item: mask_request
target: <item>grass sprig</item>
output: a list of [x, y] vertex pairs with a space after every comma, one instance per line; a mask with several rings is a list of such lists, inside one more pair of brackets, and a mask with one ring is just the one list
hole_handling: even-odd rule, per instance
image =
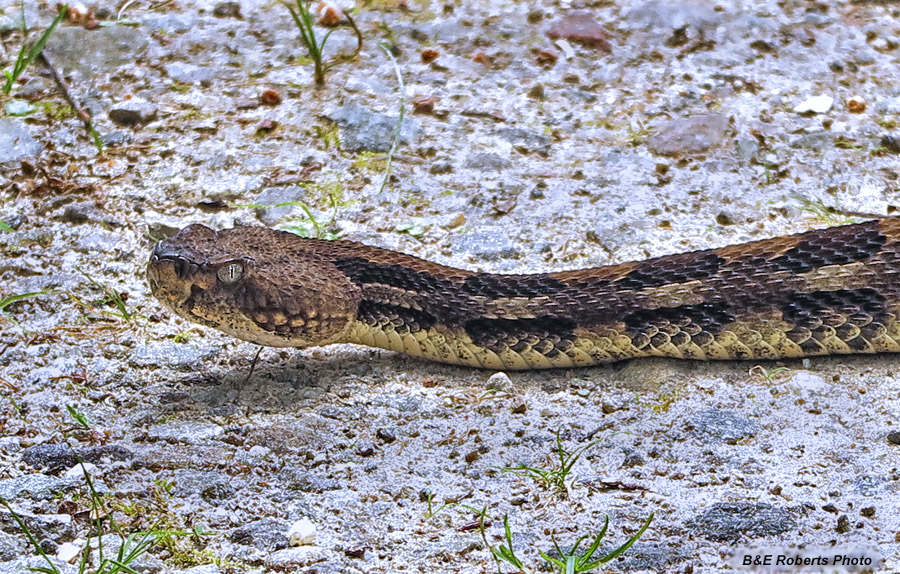
[[547, 486], [556, 488], [559, 492], [566, 492], [566, 481], [570, 475], [575, 464], [586, 451], [600, 442], [600, 440], [596, 440], [568, 452], [563, 445], [559, 433], [556, 433], [556, 449], [555, 453], [558, 463], [558, 467], [550, 469], [535, 467], [522, 464], [512, 467], [503, 467], [499, 469], [503, 472], [510, 472], [523, 476], [527, 476]]
[[310, 10], [310, 3], [306, 0], [296, 0], [294, 5], [285, 1], [283, 3], [290, 12], [300, 34], [301, 39], [307, 50], [308, 56], [314, 65], [314, 82], [320, 86], [325, 84], [325, 73], [339, 61], [348, 61], [354, 59], [361, 51], [363, 40], [362, 35], [349, 14], [344, 13], [343, 15], [357, 36], [357, 46], [353, 54], [340, 54], [334, 61], [327, 63], [323, 61], [324, 46], [334, 29], [329, 30], [319, 42], [315, 30], [315, 22]]
[[[35, 43], [31, 44], [25, 41], [20, 49], [12, 70], [5, 70], [6, 81], [1, 89], [6, 96], [11, 92], [13, 86], [18, 79], [25, 71], [32, 62], [40, 55], [56, 28], [68, 12], [68, 5], [63, 5], [50, 25], [42, 34]], [[23, 26], [25, 25], [23, 12]]]

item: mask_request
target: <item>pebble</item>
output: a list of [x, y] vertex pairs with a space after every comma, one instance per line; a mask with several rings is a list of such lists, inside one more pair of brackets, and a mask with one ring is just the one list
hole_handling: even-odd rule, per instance
[[242, 18], [241, 11], [241, 6], [240, 2], [234, 1], [224, 1], [224, 2], [217, 3], [213, 9], [214, 16], [222, 18], [235, 18], [240, 19]]
[[75, 478], [84, 477], [86, 473], [92, 476], [96, 473], [97, 467], [96, 465], [85, 462], [83, 463], [76, 464], [67, 470], [62, 476], [69, 478]]
[[828, 112], [832, 107], [834, 100], [831, 96], [825, 95], [820, 95], [811, 97], [798, 104], [794, 109], [794, 112], [798, 114], [804, 114], [808, 113], [819, 114]]
[[114, 105], [108, 112], [108, 116], [110, 120], [119, 125], [127, 126], [145, 125], [157, 118], [158, 108], [152, 103], [140, 98], [133, 98]]
[[669, 156], [680, 156], [701, 153], [721, 144], [725, 140], [729, 127], [729, 121], [726, 116], [718, 114], [707, 114], [672, 120], [660, 126], [656, 132], [647, 139], [648, 150], [658, 155]]
[[293, 524], [288, 531], [289, 544], [292, 546], [298, 546], [311, 545], [315, 544], [316, 534], [316, 527], [314, 523], [307, 518], [302, 518]]
[[62, 469], [71, 467], [77, 463], [75, 453], [68, 444], [38, 444], [25, 449], [22, 454], [22, 461], [26, 464], [36, 469], [42, 469], [51, 473]]
[[866, 101], [860, 96], [854, 95], [848, 99], [847, 104], [847, 109], [852, 113], [861, 113], [865, 111], [867, 107]]
[[72, 563], [80, 554], [84, 545], [84, 540], [80, 539], [76, 539], [75, 541], [62, 543], [57, 549], [56, 557], [63, 562]]
[[594, 48], [610, 54], [612, 50], [604, 29], [594, 18], [590, 12], [575, 12], [567, 15], [550, 26], [546, 33], [552, 39], [565, 39], [590, 48]]

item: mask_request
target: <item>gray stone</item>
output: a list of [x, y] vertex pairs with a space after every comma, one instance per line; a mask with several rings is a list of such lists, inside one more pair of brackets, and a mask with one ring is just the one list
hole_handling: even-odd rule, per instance
[[130, 450], [120, 445], [112, 444], [85, 448], [80, 451], [83, 461], [95, 464], [102, 464], [107, 462], [128, 461], [134, 458], [134, 453]]
[[688, 521], [688, 526], [706, 538], [722, 542], [734, 542], [742, 537], [753, 538], [776, 535], [796, 529], [797, 525], [788, 512], [771, 504], [743, 502], [726, 502], [714, 504], [705, 512]]
[[536, 132], [519, 128], [510, 127], [500, 129], [497, 134], [506, 141], [513, 145], [516, 150], [522, 153], [536, 152], [542, 155], [548, 155], [550, 150], [551, 140], [549, 136]]
[[[397, 117], [376, 113], [358, 104], [349, 104], [338, 108], [328, 113], [326, 117], [337, 124], [340, 128], [341, 149], [353, 152], [363, 151], [386, 152], [390, 150], [397, 123]], [[419, 130], [411, 120], [405, 119], [400, 132], [400, 144], [407, 144], [416, 139]]]
[[690, 420], [695, 432], [704, 438], [733, 444], [742, 439], [754, 436], [757, 431], [757, 425], [735, 412], [715, 409], [708, 409], [695, 414]]
[[[73, 520], [69, 514], [35, 514], [13, 506], [19, 519], [23, 521], [29, 530], [38, 540], [48, 538], [52, 540], [69, 539], [74, 536]], [[9, 534], [17, 535], [21, 533], [21, 528], [11, 513], [6, 508], [0, 508], [0, 530]]]
[[480, 152], [468, 156], [465, 163], [465, 168], [492, 171], [499, 171], [509, 167], [511, 163], [509, 160], [491, 152]]
[[266, 551], [273, 551], [288, 548], [288, 539], [287, 535], [288, 525], [278, 520], [271, 518], [265, 518], [247, 524], [236, 529], [230, 534], [229, 539], [233, 542]]
[[[0, 7], [0, 34], [7, 34], [8, 32], [21, 30], [33, 26], [38, 17], [38, 5], [33, 3], [5, 2]], [[23, 22], [22, 7], [25, 13]]]
[[790, 142], [790, 147], [798, 149], [819, 150], [827, 150], [834, 147], [835, 133], [823, 130], [802, 135], [798, 137]]
[[139, 98], [135, 98], [115, 104], [108, 112], [108, 116], [110, 120], [119, 125], [127, 126], [144, 125], [156, 119], [158, 111], [157, 107], [152, 103]]
[[77, 459], [73, 450], [66, 444], [39, 444], [27, 448], [23, 451], [22, 458], [23, 462], [36, 469], [45, 469], [49, 472], [53, 472], [72, 467], [77, 463]]
[[209, 85], [216, 76], [216, 69], [209, 67], [203, 67], [182, 62], [172, 62], [164, 67], [166, 74], [172, 79], [185, 84], [200, 84], [205, 86]]
[[43, 149], [42, 144], [34, 139], [24, 123], [18, 120], [10, 119], [0, 119], [0, 165], [15, 163], [39, 155]]
[[[306, 199], [308, 194], [305, 188], [298, 186], [290, 186], [288, 187], [272, 187], [264, 189], [255, 200], [255, 204], [263, 206], [274, 206], [282, 203], [302, 201]], [[264, 209], [256, 209], [255, 213], [259, 221], [268, 226], [274, 226], [281, 223], [295, 211], [301, 209], [296, 206], [287, 205], [279, 207], [268, 207]]]
[[743, 161], [748, 161], [755, 158], [757, 156], [759, 149], [759, 142], [756, 138], [745, 136], [740, 136], [735, 143], [737, 158]]
[[132, 142], [134, 138], [130, 133], [119, 130], [118, 130], [102, 134], [101, 139], [102, 142], [105, 147], [114, 147], [124, 145]]
[[719, 114], [708, 114], [672, 120], [664, 124], [652, 135], [647, 140], [648, 149], [654, 154], [666, 156], [677, 156], [701, 153], [721, 144], [725, 140], [729, 127], [729, 121], [727, 117]]
[[59, 26], [51, 37], [45, 48], [52, 56], [55, 64], [66, 71], [77, 70], [86, 77], [110, 73], [114, 69], [126, 64], [131, 64], [145, 53], [149, 44], [145, 27], [135, 27], [116, 25], [89, 30], [75, 26]]
[[12, 500], [24, 495], [41, 500], [49, 500], [57, 496], [61, 493], [70, 492], [83, 484], [83, 480], [79, 478], [66, 478], [54, 477], [41, 474], [31, 474], [13, 478], [0, 480], [0, 498]]
[[516, 259], [522, 257], [522, 251], [509, 236], [509, 232], [502, 230], [487, 230], [483, 229], [466, 234], [455, 240], [451, 248], [454, 254], [467, 254], [476, 259], [486, 261], [496, 261], [504, 259]]

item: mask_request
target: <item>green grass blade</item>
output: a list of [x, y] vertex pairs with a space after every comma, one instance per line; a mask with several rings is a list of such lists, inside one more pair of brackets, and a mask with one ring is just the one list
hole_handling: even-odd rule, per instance
[[45, 569], [41, 567], [33, 569], [51, 574], [60, 574], [59, 570], [55, 566], [25, 523], [18, 513], [13, 509], [5, 498], [0, 497], [0, 505], [2, 505], [8, 510], [19, 527], [25, 534], [31, 544], [35, 549], [39, 555], [43, 557], [50, 568]]
[[49, 294], [52, 291], [46, 290], [44, 291], [32, 292], [15, 295], [13, 295], [0, 299], [0, 312], [5, 313], [5, 308], [12, 304], [32, 297]]
[[41, 52], [52, 34], [64, 17], [68, 11], [68, 5], [63, 5], [50, 25], [43, 33], [35, 44], [28, 48], [26, 43], [22, 45], [11, 75], [7, 75], [7, 81], [3, 87], [4, 94], [9, 94], [14, 83]]
[[612, 560], [620, 555], [630, 548], [645, 532], [654, 518], [654, 513], [651, 513], [638, 532], [630, 538], [622, 545], [600, 559], [590, 564], [585, 566], [585, 571], [595, 568]]
[[379, 191], [383, 192], [389, 180], [392, 167], [392, 159], [398, 147], [405, 114], [406, 102], [406, 88], [399, 65], [390, 48], [382, 43], [378, 43], [379, 46], [385, 53], [391, 61], [398, 81], [398, 88], [400, 92], [400, 102], [398, 118], [393, 134], [391, 146], [388, 152], [384, 174]]

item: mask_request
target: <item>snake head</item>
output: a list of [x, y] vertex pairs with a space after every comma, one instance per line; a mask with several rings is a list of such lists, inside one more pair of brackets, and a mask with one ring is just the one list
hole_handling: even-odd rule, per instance
[[156, 243], [147, 266], [147, 276], [153, 295], [175, 313], [185, 319], [218, 329], [232, 336], [261, 345], [284, 347], [304, 347], [341, 342], [352, 325], [361, 296], [358, 289], [326, 259], [314, 255], [309, 247], [316, 242], [287, 233], [264, 228], [246, 227], [217, 232], [202, 225], [195, 224], [186, 227], [170, 238]]

